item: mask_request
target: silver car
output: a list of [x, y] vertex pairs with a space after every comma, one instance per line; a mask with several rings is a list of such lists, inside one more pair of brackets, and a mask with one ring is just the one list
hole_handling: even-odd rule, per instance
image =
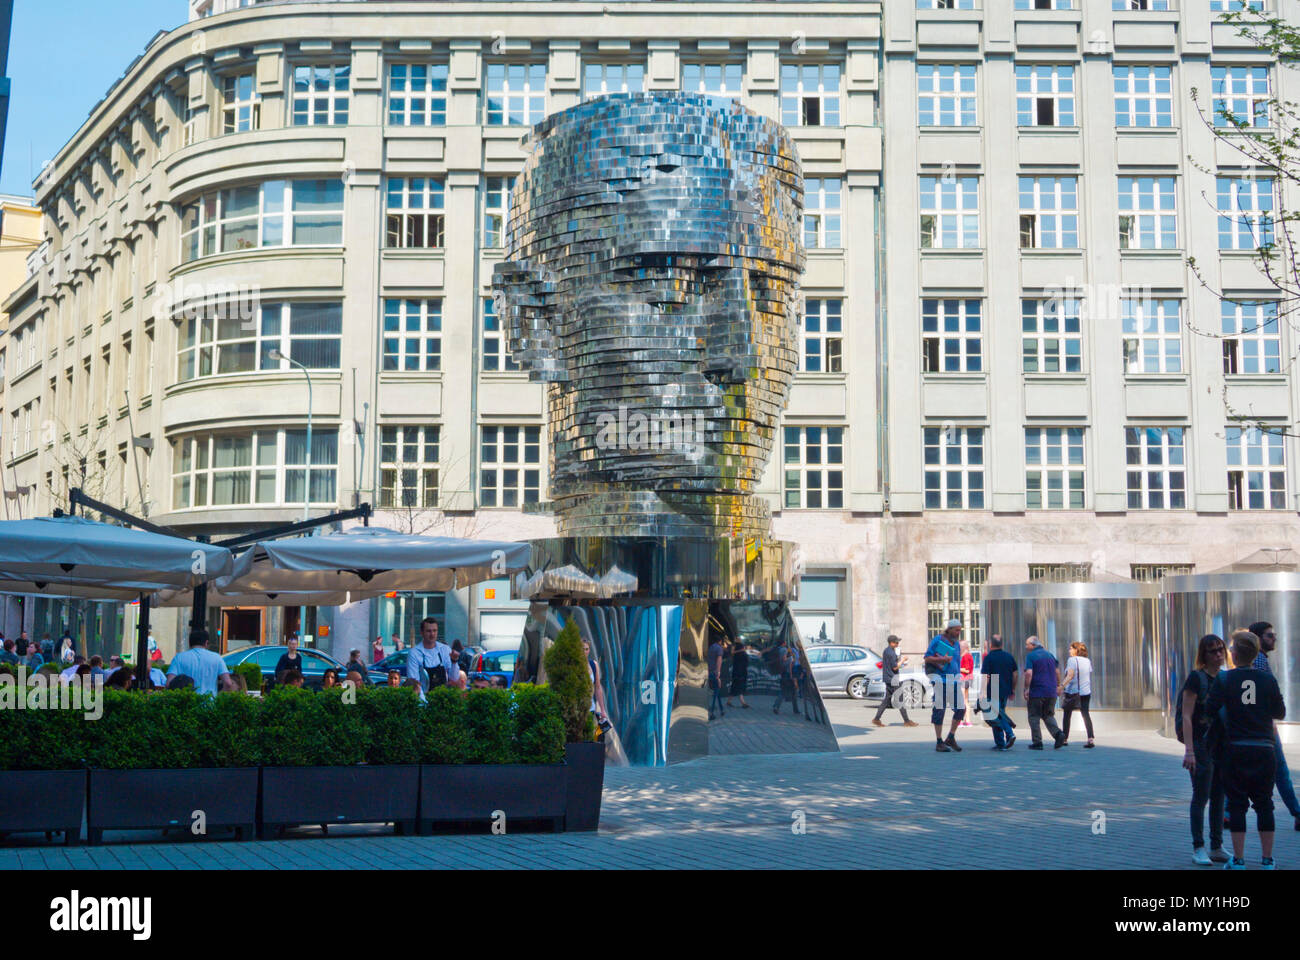
[[[885, 687], [882, 677], [881, 655], [872, 649], [849, 645], [817, 644], [806, 646], [808, 661], [819, 692], [826, 693], [844, 693], [854, 699], [879, 699], [885, 696]], [[900, 689], [898, 695], [903, 705], [909, 707], [918, 707], [929, 701], [932, 695], [932, 683], [922, 671], [905, 670], [899, 674]]]

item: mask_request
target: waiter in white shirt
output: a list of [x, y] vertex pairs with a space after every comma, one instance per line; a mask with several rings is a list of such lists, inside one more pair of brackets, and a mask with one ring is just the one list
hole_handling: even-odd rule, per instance
[[416, 681], [420, 686], [421, 701], [426, 697], [426, 683], [421, 670], [433, 671], [440, 666], [445, 670], [446, 684], [461, 686], [461, 673], [451, 653], [450, 647], [438, 641], [438, 624], [432, 617], [423, 619], [420, 626], [422, 643], [412, 647], [406, 661], [406, 676]]

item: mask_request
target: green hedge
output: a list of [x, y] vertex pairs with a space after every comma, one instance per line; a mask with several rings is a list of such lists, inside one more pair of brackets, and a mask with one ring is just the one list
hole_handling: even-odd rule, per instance
[[370, 687], [355, 694], [343, 689], [324, 691], [279, 687], [258, 699], [234, 692], [202, 697], [190, 689], [145, 693], [104, 690], [102, 717], [90, 720], [79, 710], [0, 710], [0, 770], [93, 768], [130, 769], [279, 765], [283, 766], [434, 763], [558, 763], [564, 758], [564, 727], [557, 695], [549, 688], [520, 684], [510, 691], [478, 690], [465, 695], [451, 687], [434, 690], [423, 707], [412, 688]]

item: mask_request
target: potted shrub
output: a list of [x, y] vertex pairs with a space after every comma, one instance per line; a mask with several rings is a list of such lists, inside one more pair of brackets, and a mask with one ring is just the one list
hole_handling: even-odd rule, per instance
[[549, 684], [557, 696], [565, 730], [565, 760], [568, 768], [567, 786], [566, 829], [570, 831], [593, 831], [598, 828], [604, 776], [605, 744], [595, 740], [595, 723], [590, 707], [592, 696], [592, 681], [576, 623], [570, 618], [545, 653], [544, 664]]
[[507, 831], [513, 821], [550, 820], [555, 830], [562, 828], [565, 811], [565, 767], [561, 764], [563, 739], [557, 701], [552, 692], [522, 685], [512, 690], [475, 690], [466, 695], [451, 687], [432, 690], [423, 713], [422, 749], [425, 761], [421, 776], [421, 828], [426, 832], [437, 822], [489, 822], [504, 814]]
[[62, 832], [67, 845], [79, 844], [86, 796], [85, 734], [88, 724], [83, 712], [43, 708], [31, 700], [31, 691], [13, 685], [13, 697], [24, 696], [25, 709], [0, 709], [0, 837], [13, 832]]
[[214, 829], [233, 828], [240, 839], [250, 838], [255, 824], [258, 789], [257, 747], [249, 732], [256, 722], [255, 702], [240, 694], [220, 694], [214, 698], [197, 695], [192, 689], [139, 694], [106, 689], [103, 718], [86, 724], [86, 757], [90, 768], [87, 813], [88, 843], [99, 843], [105, 829], [182, 829], [209, 834]]
[[[295, 825], [385, 822], [414, 826], [419, 792], [419, 767], [400, 758], [415, 759], [414, 743], [406, 747], [403, 729], [409, 729], [412, 742], [415, 737], [417, 701], [411, 689], [363, 691], [354, 704], [344, 700], [344, 689], [317, 691], [279, 686], [262, 697], [259, 741], [262, 758], [261, 837], [270, 838], [281, 828]], [[368, 721], [378, 723], [378, 743], [372, 738]], [[363, 766], [368, 757], [381, 762]]]

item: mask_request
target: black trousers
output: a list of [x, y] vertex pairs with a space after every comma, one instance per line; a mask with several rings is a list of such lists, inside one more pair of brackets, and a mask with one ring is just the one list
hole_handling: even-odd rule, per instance
[[[1080, 695], [1078, 708], [1083, 717], [1088, 739], [1094, 739], [1094, 733], [1089, 711], [1091, 695]], [[1063, 714], [1063, 720], [1062, 729], [1067, 738], [1070, 733], [1071, 717], [1074, 710], [1071, 699], [1067, 696], [1062, 704]]]
[[[902, 683], [894, 682], [887, 683], [887, 690], [885, 696], [882, 700], [875, 714], [874, 719], [879, 720], [887, 709], [895, 706], [894, 698]], [[900, 702], [897, 706], [904, 722], [910, 722], [906, 708]]]
[[1273, 795], [1277, 757], [1271, 746], [1253, 746], [1230, 744], [1224, 754], [1223, 778], [1231, 832], [1246, 832], [1246, 811], [1252, 805], [1256, 811], [1257, 825], [1259, 832], [1272, 832], [1275, 828]]
[[1193, 745], [1196, 767], [1195, 772], [1190, 774], [1193, 792], [1190, 807], [1192, 842], [1194, 848], [1205, 847], [1205, 818], [1207, 802], [1209, 807], [1209, 827], [1210, 849], [1222, 848], [1225, 795], [1221, 766], [1215, 764], [1215, 758], [1205, 747], [1203, 740], [1198, 738]]

